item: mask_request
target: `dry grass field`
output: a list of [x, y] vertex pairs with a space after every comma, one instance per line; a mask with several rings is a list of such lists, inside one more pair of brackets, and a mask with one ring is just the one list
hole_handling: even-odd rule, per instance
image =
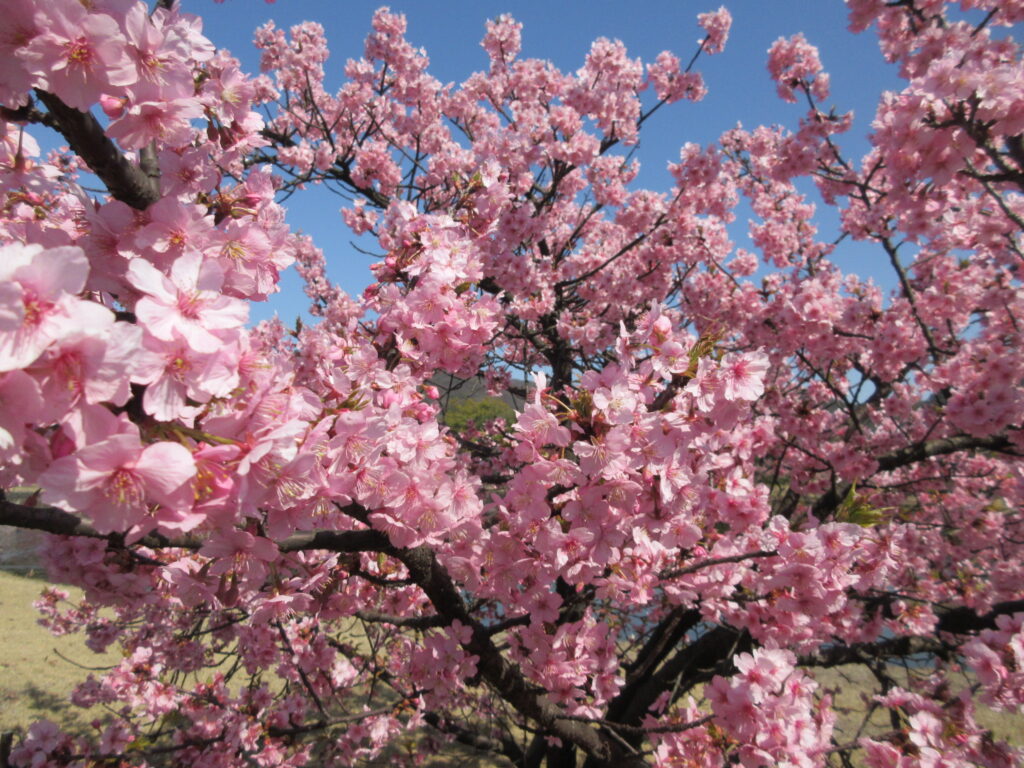
[[[86, 712], [71, 705], [67, 698], [72, 688], [89, 674], [89, 669], [109, 666], [120, 660], [116, 653], [97, 655], [83, 647], [80, 636], [55, 637], [36, 623], [37, 615], [32, 605], [46, 583], [25, 573], [16, 574], [0, 570], [0, 631], [4, 640], [0, 647], [0, 731], [23, 731], [34, 720], [47, 718], [74, 732], [89, 732], [91, 719], [102, 717], [103, 712]], [[858, 666], [818, 672], [817, 678], [823, 687], [832, 691], [839, 716], [839, 741], [854, 741], [867, 708], [865, 693], [873, 688], [873, 681], [867, 671]], [[993, 712], [980, 706], [979, 721], [999, 739], [1004, 739], [1017, 746], [1024, 746], [1024, 717]], [[451, 749], [428, 762], [432, 766], [462, 766], [466, 768], [488, 768], [496, 764], [467, 749]], [[865, 732], [889, 730], [888, 719], [879, 713], [875, 715]], [[410, 733], [410, 740], [396, 749], [415, 749], [415, 735]], [[906, 675], [907, 671], [897, 670], [893, 676]]]

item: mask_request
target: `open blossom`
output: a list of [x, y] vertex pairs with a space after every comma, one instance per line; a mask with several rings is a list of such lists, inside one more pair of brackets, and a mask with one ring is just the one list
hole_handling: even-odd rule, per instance
[[76, 326], [71, 317], [80, 303], [75, 295], [83, 289], [88, 271], [88, 264], [81, 249], [74, 247], [62, 247], [45, 250], [37, 245], [24, 246], [15, 244], [0, 248], [0, 372], [29, 366], [64, 329]]
[[135, 259], [129, 264], [128, 281], [145, 296], [136, 303], [136, 315], [147, 331], [155, 338], [170, 342], [180, 337], [194, 350], [201, 353], [213, 353], [233, 336], [228, 331], [238, 332], [247, 319], [249, 309], [243, 301], [225, 296], [219, 292], [223, 276], [216, 262], [206, 261], [197, 252], [178, 257], [172, 266], [170, 276], [166, 276], [144, 259]]
[[33, 86], [32, 77], [15, 57], [18, 51], [41, 32], [32, 0], [11, 0], [4, 4], [4, 24], [0, 26], [0, 69], [0, 103], [13, 108], [25, 103], [27, 91]]
[[191, 96], [195, 87], [191, 71], [187, 63], [190, 53], [189, 48], [173, 25], [161, 23], [161, 17], [151, 18], [145, 3], [134, 3], [127, 12], [124, 22], [128, 53], [132, 60], [140, 80], [139, 85], [167, 99]]
[[659, 99], [672, 103], [684, 98], [699, 102], [707, 92], [699, 72], [686, 72], [682, 70], [679, 58], [667, 51], [662, 51], [654, 62], [648, 66], [648, 79], [652, 84]]
[[43, 395], [51, 406], [65, 402], [72, 405], [81, 399], [89, 403], [109, 403], [123, 406], [130, 394], [127, 373], [131, 370], [141, 337], [140, 329], [128, 323], [116, 322], [111, 311], [95, 303], [82, 301], [74, 308], [70, 318], [76, 326], [50, 345], [43, 354], [29, 369], [41, 382]]
[[780, 38], [774, 42], [769, 51], [768, 70], [777, 84], [777, 92], [782, 99], [792, 102], [798, 101], [794, 89], [800, 87], [807, 87], [812, 95], [819, 100], [827, 99], [829, 83], [828, 74], [824, 73], [819, 57], [818, 49], [807, 41], [803, 34], [798, 33], [788, 39]]
[[148, 224], [140, 229], [136, 237], [137, 245], [143, 248], [149, 248], [158, 254], [164, 254], [167, 260], [159, 262], [161, 267], [169, 265], [171, 261], [181, 255], [200, 252], [207, 247], [209, 236], [213, 229], [212, 221], [204, 209], [196, 205], [186, 205], [174, 198], [165, 197], [148, 208], [146, 212], [150, 220]]
[[276, 290], [279, 271], [291, 262], [290, 254], [282, 252], [281, 248], [275, 248], [266, 232], [245, 222], [230, 221], [223, 230], [218, 229], [211, 238], [213, 245], [211, 252], [215, 249], [218, 254], [218, 262], [224, 271], [224, 292], [231, 296], [256, 300], [263, 299]]
[[767, 356], [761, 353], [740, 355], [736, 354], [728, 354], [722, 359], [718, 373], [725, 397], [730, 400], [756, 400], [764, 393], [764, 378], [767, 371], [769, 362]]
[[40, 86], [54, 93], [70, 106], [86, 111], [106, 92], [122, 90], [116, 87], [132, 85], [138, 77], [127, 51], [126, 42], [115, 20], [107, 14], [87, 12], [83, 6], [76, 3], [54, 3], [46, 5], [44, 32], [33, 39], [19, 55]]
[[486, 34], [480, 45], [487, 51], [491, 61], [492, 71], [499, 71], [505, 68], [519, 53], [521, 49], [521, 39], [522, 25], [507, 14], [502, 14], [496, 19], [486, 21]]
[[176, 149], [163, 149], [159, 154], [161, 192], [168, 197], [182, 196], [184, 199], [196, 192], [212, 189], [219, 179], [219, 173], [206, 162], [207, 154], [203, 149], [190, 148]]
[[194, 98], [181, 98], [172, 100], [144, 101], [129, 104], [127, 108], [107, 129], [107, 135], [117, 139], [124, 149], [140, 149], [154, 140], [158, 140], [169, 146], [181, 146], [189, 143], [194, 130], [189, 120], [203, 116], [203, 107]]
[[161, 421], [171, 421], [178, 418], [192, 418], [197, 410], [186, 402], [190, 399], [196, 403], [205, 403], [213, 397], [224, 396], [237, 385], [239, 352], [235, 346], [225, 344], [214, 352], [206, 354], [197, 352], [181, 337], [169, 342], [145, 335], [134, 362], [132, 381], [147, 385], [143, 401], [143, 410]]
[[261, 578], [265, 571], [265, 564], [274, 561], [278, 556], [277, 546], [267, 538], [255, 536], [245, 531], [232, 528], [227, 530], [216, 531], [202, 548], [199, 553], [215, 560], [209, 571], [213, 575], [221, 575], [233, 570], [254, 574]]
[[22, 371], [12, 371], [7, 373], [0, 373], [0, 460], [8, 460], [10, 456], [21, 444], [25, 437], [28, 425], [34, 422], [45, 411], [38, 384], [34, 379]]
[[45, 488], [44, 499], [48, 502], [89, 516], [97, 530], [103, 533], [128, 530], [146, 517], [150, 504], [161, 504], [173, 508], [188, 508], [192, 502], [191, 481], [195, 473], [195, 464], [189, 450], [179, 443], [161, 442], [143, 446], [137, 433], [127, 432], [114, 435], [83, 448], [54, 462], [39, 480]]

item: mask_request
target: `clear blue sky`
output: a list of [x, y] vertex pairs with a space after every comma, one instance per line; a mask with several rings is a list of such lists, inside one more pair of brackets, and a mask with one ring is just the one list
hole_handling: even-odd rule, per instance
[[[832, 102], [840, 111], [854, 110], [854, 129], [840, 140], [850, 155], [861, 155], [867, 148], [866, 138], [880, 91], [902, 87], [892, 66], [883, 61], [873, 34], [852, 35], [847, 31], [846, 8], [840, 0], [724, 0], [734, 19], [725, 53], [701, 57], [697, 67], [704, 76], [709, 93], [701, 104], [681, 103], [664, 108], [645, 125], [637, 156], [643, 166], [637, 184], [661, 191], [671, 186], [666, 164], [677, 159], [680, 146], [689, 141], [706, 144], [734, 125], [782, 124], [794, 128], [805, 107], [780, 101], [765, 68], [767, 48], [779, 37], [801, 32], [820, 49], [824, 67], [832, 77]], [[431, 73], [443, 82], [459, 82], [488, 63], [480, 44], [486, 20], [508, 12], [523, 24], [523, 56], [548, 59], [565, 72], [577, 70], [593, 40], [602, 36], [623, 40], [631, 56], [649, 61], [666, 48], [688, 62], [702, 33], [695, 20], [698, 13], [717, 9], [723, 0], [637, 0], [633, 3], [608, 0], [556, 0], [517, 2], [510, 0], [399, 0], [390, 9], [408, 16], [408, 40], [427, 51]], [[306, 19], [324, 25], [332, 56], [328, 63], [328, 86], [339, 86], [345, 60], [360, 56], [373, 12], [381, 3], [358, 0], [280, 0], [270, 5], [258, 0], [228, 0], [223, 5], [204, 0], [181, 0], [185, 10], [203, 16], [205, 33], [217, 46], [228, 48], [249, 72], [258, 72], [258, 55], [251, 43], [253, 29], [271, 18], [283, 29]], [[311, 235], [328, 256], [331, 274], [349, 293], [358, 294], [370, 279], [366, 268], [372, 260], [348, 247], [350, 237], [337, 212], [343, 201], [332, 194], [307, 191], [288, 200], [290, 223]], [[289, 324], [305, 307], [298, 278], [292, 273], [283, 280], [283, 292], [264, 305], [252, 306], [254, 320], [278, 311]], [[842, 265], [868, 275], [880, 268], [879, 255], [857, 244], [843, 245]], [[741, 212], [731, 235], [738, 246], [746, 245], [746, 215]]]

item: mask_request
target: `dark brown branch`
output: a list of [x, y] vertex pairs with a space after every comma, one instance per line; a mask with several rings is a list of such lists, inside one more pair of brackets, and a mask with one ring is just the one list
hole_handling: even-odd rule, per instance
[[[1006, 435], [993, 435], [981, 437], [966, 435], [959, 435], [954, 437], [931, 440], [913, 444], [893, 451], [877, 458], [879, 471], [891, 471], [935, 457], [971, 450], [983, 450], [1006, 454], [1012, 456], [1020, 456], [1014, 450], [1014, 445]], [[814, 503], [811, 513], [816, 519], [823, 520], [833, 513], [847, 496], [852, 486], [845, 485], [832, 487]]]
[[13, 747], [14, 731], [5, 731], [0, 736], [0, 768], [10, 768], [9, 757]]
[[523, 751], [513, 739], [503, 736], [500, 741], [483, 734], [462, 724], [445, 719], [435, 712], [426, 712], [423, 720], [430, 726], [443, 733], [453, 736], [457, 742], [478, 750], [495, 754], [501, 754], [508, 758], [513, 764], [519, 765], [523, 758]]
[[478, 673], [510, 704], [523, 715], [537, 723], [553, 736], [572, 743], [600, 764], [609, 765], [621, 750], [615, 740], [587, 725], [563, 719], [564, 711], [550, 702], [545, 694], [528, 684], [518, 667], [510, 663], [494, 645], [488, 631], [472, 618], [458, 590], [448, 574], [429, 548], [422, 546], [409, 550], [394, 550], [392, 554], [404, 564], [413, 578], [429, 598], [438, 614], [448, 617], [449, 622], [458, 621], [471, 629], [471, 637], [463, 646], [466, 651], [476, 656]]
[[70, 146], [86, 163], [92, 172], [101, 179], [113, 197], [139, 210], [144, 210], [159, 199], [159, 188], [157, 182], [129, 160], [105, 134], [103, 128], [91, 113], [84, 113], [67, 105], [59, 97], [36, 88], [35, 94], [46, 107], [56, 123], [56, 128], [67, 140]]
[[943, 646], [932, 638], [910, 637], [905, 636], [882, 640], [872, 643], [859, 643], [848, 645], [833, 645], [799, 657], [797, 665], [805, 667], [820, 667], [827, 668], [851, 664], [864, 664], [895, 658], [904, 658], [920, 654], [937, 654], [943, 651]]
[[665, 388], [659, 393], [648, 407], [648, 412], [654, 412], [662, 410], [686, 384], [693, 378], [685, 374], [673, 374], [671, 381], [667, 384]]
[[[37, 530], [65, 536], [78, 536], [111, 540], [116, 534], [104, 534], [76, 515], [54, 507], [17, 504], [5, 498], [0, 500], [0, 524], [24, 529]], [[280, 552], [322, 550], [343, 553], [388, 551], [392, 546], [382, 532], [371, 530], [321, 531], [293, 535], [277, 543]], [[184, 536], [172, 539], [158, 534], [150, 534], [133, 543], [153, 549], [171, 548], [198, 550], [206, 543], [206, 539], [198, 536]]]
[[695, 609], [685, 610], [678, 606], [663, 620], [655, 628], [633, 661], [627, 668], [626, 685], [621, 692], [621, 697], [624, 702], [631, 697], [630, 687], [637, 687], [685, 637], [700, 622], [701, 616], [700, 611]]
[[776, 556], [778, 552], [767, 550], [758, 550], [737, 555], [708, 559], [680, 569], [673, 570], [662, 575], [662, 578], [669, 579], [678, 577], [694, 573], [708, 567], [712, 567], [718, 565], [735, 563], [751, 559]]
[[[657, 669], [623, 688], [609, 705], [606, 719], [625, 726], [640, 726], [656, 700], [666, 691], [673, 691], [673, 699], [677, 698], [696, 685], [708, 681], [716, 674], [728, 674], [732, 668], [731, 660], [736, 654], [751, 651], [754, 646], [749, 634], [725, 625], [720, 625], [706, 632], [694, 641], [683, 646], [674, 646], [675, 653]], [[631, 732], [624, 736], [632, 745], [640, 745], [642, 734]]]
[[320, 531], [293, 535], [278, 543], [278, 547], [281, 552], [290, 552], [314, 550], [321, 550], [342, 553], [373, 552], [387, 552], [392, 548], [385, 534], [376, 530], [364, 529], [351, 531]]
[[991, 610], [985, 614], [979, 615], [971, 609], [966, 607], [958, 607], [942, 612], [939, 616], [937, 627], [938, 631], [959, 634], [966, 634], [988, 629], [995, 629], [997, 618], [1004, 615], [1010, 615], [1020, 612], [1024, 612], [1024, 599], [996, 603]]
[[375, 611], [356, 611], [355, 617], [368, 623], [381, 623], [401, 627], [421, 630], [430, 628], [447, 626], [450, 622], [444, 617], [439, 615], [417, 616], [404, 617], [387, 614]]
[[44, 125], [55, 130], [59, 130], [59, 125], [53, 116], [36, 108], [31, 102], [16, 109], [12, 109], [7, 107], [0, 107], [0, 118], [9, 122], [20, 123], [25, 122]]
[[[337, 552], [378, 551], [394, 556], [406, 565], [413, 580], [428, 596], [440, 618], [430, 620], [446, 627], [456, 620], [472, 630], [471, 638], [463, 647], [478, 658], [478, 669], [482, 677], [495, 688], [502, 697], [525, 716], [537, 722], [553, 735], [576, 745], [589, 755], [604, 763], [611, 760], [616, 751], [616, 743], [590, 726], [563, 719], [564, 711], [547, 700], [543, 693], [530, 686], [517, 667], [509, 662], [493, 644], [490, 632], [472, 617], [455, 584], [429, 548], [401, 549], [393, 547], [382, 532], [371, 530], [341, 532], [323, 531], [294, 535], [278, 544], [280, 551], [325, 550]], [[63, 535], [110, 539], [77, 516], [54, 507], [35, 507], [17, 504], [4, 499], [0, 501], [0, 524], [45, 531]], [[193, 550], [201, 548], [205, 540], [195, 537], [169, 538], [152, 533], [136, 543], [153, 548], [179, 548]], [[365, 518], [365, 509], [345, 509], [356, 518]]]
[[932, 440], [902, 448], [877, 458], [880, 471], [889, 471], [933, 457], [968, 450], [984, 450], [1017, 455], [1013, 450], [1013, 445], [1006, 435], [994, 435], [979, 437], [961, 435], [955, 437]]
[[[799, 662], [801, 666], [832, 667], [848, 664], [899, 658], [922, 654], [942, 655], [952, 653], [958, 644], [951, 642], [943, 642], [936, 637], [905, 636], [885, 639], [870, 643], [860, 643], [849, 645], [834, 645], [800, 657]], [[997, 618], [1024, 611], [1024, 599], [998, 603], [987, 613], [980, 615], [972, 609], [963, 606], [937, 611], [936, 635], [943, 633], [962, 635], [970, 635], [982, 630], [997, 628]]]
[[896, 248], [887, 237], [881, 237], [877, 240], [883, 247], [889, 257], [891, 263], [898, 276], [902, 289], [910, 307], [911, 313], [918, 325], [933, 357], [937, 361], [953, 353], [939, 348], [929, 326], [925, 322], [920, 313], [915, 292], [905, 269], [899, 259]]

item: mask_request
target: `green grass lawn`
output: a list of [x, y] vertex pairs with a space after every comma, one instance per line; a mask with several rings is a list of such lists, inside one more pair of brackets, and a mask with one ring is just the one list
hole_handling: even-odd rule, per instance
[[[24, 729], [35, 720], [49, 719], [73, 731], [88, 729], [91, 718], [88, 713], [71, 705], [67, 698], [73, 687], [87, 677], [90, 671], [81, 667], [108, 667], [121, 659], [116, 653], [97, 655], [84, 646], [81, 635], [57, 637], [37, 623], [38, 614], [32, 605], [47, 583], [37, 578], [0, 571], [0, 634], [3, 638], [0, 648], [0, 732]], [[81, 593], [68, 589], [75, 596]]]

